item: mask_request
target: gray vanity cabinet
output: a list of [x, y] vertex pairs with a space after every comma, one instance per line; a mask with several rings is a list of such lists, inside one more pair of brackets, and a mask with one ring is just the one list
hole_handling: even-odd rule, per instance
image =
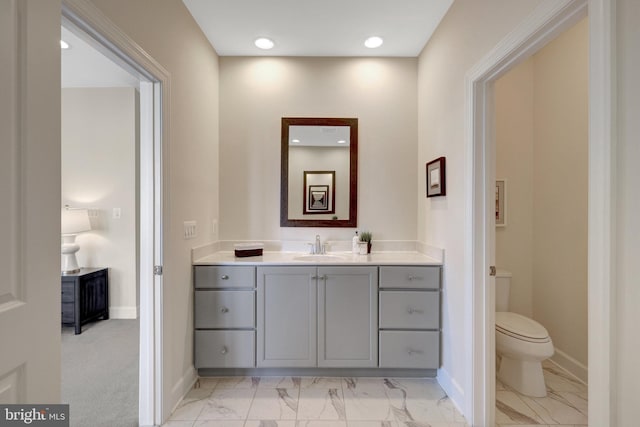
[[377, 267], [318, 267], [318, 367], [378, 367], [378, 276]]
[[379, 347], [379, 367], [384, 368], [401, 368], [438, 369], [440, 360], [440, 278], [441, 270], [440, 266], [380, 266]]
[[378, 316], [377, 267], [356, 267], [275, 266], [257, 268], [257, 367], [376, 367], [378, 356]]
[[316, 320], [317, 292], [316, 267], [308, 266], [293, 267], [276, 266], [272, 267], [258, 267], [257, 272], [257, 367], [316, 367], [317, 325]]
[[255, 266], [194, 266], [194, 363], [196, 368], [250, 368], [255, 366]]

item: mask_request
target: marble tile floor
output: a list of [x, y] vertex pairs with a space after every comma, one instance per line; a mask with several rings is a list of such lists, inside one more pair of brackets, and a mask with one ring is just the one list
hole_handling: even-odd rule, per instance
[[588, 391], [587, 386], [551, 362], [545, 361], [543, 365], [543, 372], [547, 389], [547, 396], [543, 398], [535, 398], [524, 396], [496, 380], [496, 422], [499, 427], [520, 427], [541, 426], [584, 427], [588, 426]]
[[231, 378], [201, 378], [163, 427], [469, 427], [463, 417], [456, 409], [435, 379], [397, 378], [345, 378], [323, 377], [235, 377]]

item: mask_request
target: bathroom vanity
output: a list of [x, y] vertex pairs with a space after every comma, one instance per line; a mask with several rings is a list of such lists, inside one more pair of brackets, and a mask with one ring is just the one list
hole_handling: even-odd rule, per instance
[[242, 259], [234, 258], [232, 253], [220, 252], [194, 262], [194, 285], [195, 367], [202, 373], [224, 370], [237, 372], [285, 370], [318, 375], [331, 369], [333, 375], [342, 368], [349, 368], [350, 376], [355, 368], [370, 375], [387, 370], [427, 370], [435, 372], [440, 362], [440, 310], [441, 264], [419, 253], [390, 253], [365, 256], [346, 254], [339, 256], [326, 255], [317, 257], [288, 253], [266, 253], [260, 257]]

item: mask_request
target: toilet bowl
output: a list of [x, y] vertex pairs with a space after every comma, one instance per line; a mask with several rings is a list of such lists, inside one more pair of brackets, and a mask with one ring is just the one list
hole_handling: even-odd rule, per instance
[[508, 297], [511, 278], [511, 273], [504, 271], [498, 271], [496, 275], [496, 346], [496, 353], [501, 359], [497, 375], [500, 381], [524, 395], [535, 397], [546, 397], [546, 389], [542, 367], [542, 361], [552, 356], [554, 352], [553, 343], [546, 329], [539, 323], [525, 316], [508, 311]]
[[533, 320], [516, 313], [506, 312], [496, 312], [496, 352], [501, 358], [500, 365], [497, 376], [503, 383], [524, 395], [535, 397], [546, 397], [546, 389], [542, 367], [542, 361], [552, 356], [554, 352], [553, 344], [545, 328]]

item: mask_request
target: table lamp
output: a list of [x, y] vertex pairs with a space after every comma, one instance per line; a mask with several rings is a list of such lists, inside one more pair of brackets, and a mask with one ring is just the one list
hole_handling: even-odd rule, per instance
[[80, 249], [79, 245], [75, 242], [76, 236], [80, 233], [90, 231], [91, 227], [87, 209], [73, 208], [66, 206], [62, 209], [61, 222], [61, 228], [62, 242], [61, 251], [62, 255], [61, 264], [61, 271], [63, 275], [74, 274], [80, 272], [76, 257], [76, 252]]

